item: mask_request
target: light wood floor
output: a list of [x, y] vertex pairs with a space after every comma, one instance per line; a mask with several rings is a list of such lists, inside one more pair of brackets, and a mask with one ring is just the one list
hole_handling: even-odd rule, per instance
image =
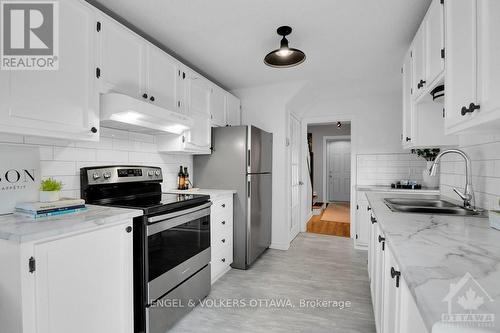
[[[345, 237], [350, 237], [350, 219], [349, 214], [343, 214], [344, 212], [341, 213], [342, 217], [339, 222], [330, 220], [332, 216], [336, 216], [330, 211], [333, 209], [340, 209], [344, 210], [345, 207], [334, 204], [330, 204], [331, 206], [320, 215], [316, 215], [311, 217], [307, 224], [307, 232], [314, 233], [336, 236]], [[323, 217], [326, 214], [329, 220], [324, 220]]]

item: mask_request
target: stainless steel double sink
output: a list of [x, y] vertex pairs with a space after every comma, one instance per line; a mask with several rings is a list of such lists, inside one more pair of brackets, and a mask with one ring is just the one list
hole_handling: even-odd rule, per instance
[[385, 198], [384, 201], [387, 206], [394, 212], [416, 213], [425, 214], [453, 215], [456, 216], [473, 216], [486, 217], [483, 211], [474, 210], [465, 208], [444, 200], [438, 199], [403, 198]]

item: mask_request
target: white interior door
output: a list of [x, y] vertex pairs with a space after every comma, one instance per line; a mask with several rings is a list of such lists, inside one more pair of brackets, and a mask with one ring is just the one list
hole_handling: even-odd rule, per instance
[[300, 189], [301, 183], [299, 174], [300, 138], [300, 124], [297, 118], [291, 115], [290, 116], [289, 127], [290, 139], [290, 175], [291, 201], [290, 208], [291, 206], [290, 215], [290, 239], [292, 239], [299, 233], [300, 215]]
[[328, 201], [350, 201], [350, 165], [351, 145], [349, 140], [332, 140], [327, 142], [326, 153], [327, 151], [327, 197]]

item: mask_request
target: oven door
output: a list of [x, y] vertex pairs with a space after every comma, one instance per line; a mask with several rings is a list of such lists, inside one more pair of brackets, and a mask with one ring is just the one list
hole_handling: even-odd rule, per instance
[[202, 205], [167, 214], [148, 218], [147, 233], [147, 249], [148, 305], [164, 295], [210, 263], [210, 202]]

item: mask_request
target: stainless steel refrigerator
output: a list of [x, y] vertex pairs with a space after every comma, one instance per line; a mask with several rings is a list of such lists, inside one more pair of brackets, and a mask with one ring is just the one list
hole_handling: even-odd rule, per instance
[[233, 228], [234, 232], [232, 268], [246, 269], [268, 248], [271, 242], [272, 202], [272, 153], [273, 139], [272, 134], [253, 126], [236, 126], [212, 128], [212, 155], [194, 156], [194, 187], [213, 189], [228, 189], [237, 191], [234, 201], [234, 213]]

